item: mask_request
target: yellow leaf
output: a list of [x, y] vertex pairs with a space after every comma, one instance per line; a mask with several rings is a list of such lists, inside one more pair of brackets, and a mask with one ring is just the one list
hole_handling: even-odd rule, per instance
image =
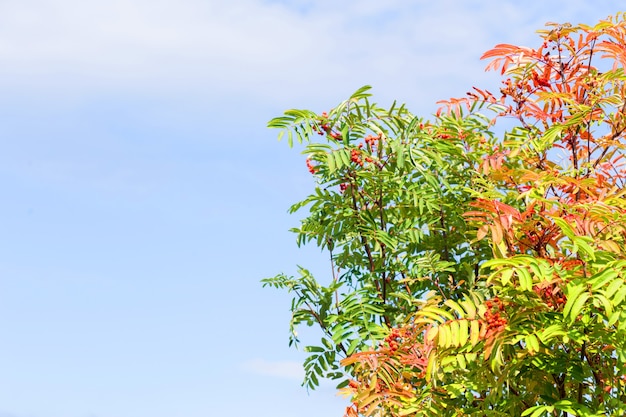
[[478, 320], [472, 320], [470, 324], [470, 342], [473, 347], [477, 344], [478, 344], [480, 333], [480, 324]]
[[439, 329], [438, 346], [442, 348], [446, 348], [450, 347], [452, 341], [450, 328], [448, 326], [442, 325]]
[[436, 366], [437, 355], [433, 352], [436, 352], [433, 350], [429, 356], [428, 361], [428, 363], [425, 372], [425, 378], [427, 382], [430, 382], [435, 371], [436, 367], [435, 364]]
[[606, 241], [600, 241], [599, 244], [604, 250], [616, 253], [618, 253], [618, 254], [622, 252], [618, 244], [614, 241], [604, 240]]
[[469, 338], [469, 324], [468, 320], [460, 320], [459, 323], [459, 346], [463, 346], [466, 345]]
[[465, 312], [461, 306], [455, 301], [451, 299], [447, 299], [444, 303], [444, 304], [452, 309], [457, 313], [460, 318], [464, 317], [465, 313]]
[[464, 301], [460, 301], [461, 306], [465, 309], [466, 313], [466, 318], [473, 320], [476, 316], [476, 308], [472, 301], [470, 300], [462, 300]]
[[431, 326], [427, 331], [426, 336], [425, 338], [427, 342], [432, 342], [438, 334], [438, 327], [436, 326]]
[[459, 322], [457, 321], [453, 321], [449, 323], [449, 324], [451, 336], [450, 339], [450, 344], [453, 346], [457, 347], [460, 345], [459, 330]]

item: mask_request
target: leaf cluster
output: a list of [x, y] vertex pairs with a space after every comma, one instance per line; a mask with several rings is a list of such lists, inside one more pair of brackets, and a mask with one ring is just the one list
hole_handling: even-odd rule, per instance
[[[291, 212], [307, 211], [296, 233], [298, 245], [313, 243], [330, 254], [330, 271], [321, 284], [302, 268], [297, 278], [280, 275], [263, 282], [292, 292], [291, 342], [297, 341], [297, 325], [316, 325], [324, 334], [319, 346], [308, 347], [306, 386], [314, 387], [322, 376], [341, 379], [342, 392], [352, 398], [346, 415], [437, 416], [620, 416], [626, 413], [626, 203], [624, 148], [626, 129], [626, 15], [620, 14], [593, 25], [549, 24], [537, 48], [500, 44], [482, 56], [503, 78], [499, 95], [476, 88], [465, 97], [446, 100], [433, 120], [424, 120], [395, 104], [386, 110], [370, 102], [369, 87], [364, 87], [326, 114], [294, 109], [269, 122], [293, 145], [295, 139], [301, 144], [316, 185], [311, 195], [293, 206]], [[491, 130], [504, 118], [516, 125], [497, 136]]]

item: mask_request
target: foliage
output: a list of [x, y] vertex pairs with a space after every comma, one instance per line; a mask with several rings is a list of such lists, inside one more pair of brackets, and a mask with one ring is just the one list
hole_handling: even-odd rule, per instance
[[[343, 378], [338, 360], [357, 351], [368, 349], [384, 338], [389, 328], [400, 324], [416, 309], [419, 301], [428, 291], [435, 290], [443, 296], [452, 298], [462, 288], [470, 288], [474, 283], [479, 259], [489, 253], [488, 246], [480, 243], [469, 245], [470, 232], [463, 217], [464, 208], [471, 200], [474, 177], [465, 175], [468, 170], [476, 170], [479, 164], [479, 153], [470, 151], [481, 143], [494, 142], [486, 133], [488, 120], [478, 115], [462, 118], [452, 115], [440, 118], [437, 124], [426, 123], [400, 106], [383, 109], [369, 101], [369, 87], [364, 87], [327, 114], [317, 115], [308, 111], [292, 110], [270, 122], [270, 126], [286, 129], [290, 143], [295, 139], [306, 144], [307, 164], [317, 183], [314, 193], [291, 208], [292, 213], [302, 208], [308, 210], [308, 215], [295, 231], [299, 244], [313, 242], [330, 253], [332, 268], [332, 281], [326, 286], [321, 285], [302, 267], [298, 279], [281, 275], [263, 281], [267, 285], [287, 289], [295, 294], [292, 304], [291, 342], [298, 342], [296, 328], [301, 323], [318, 325], [325, 334], [319, 345], [305, 347], [312, 354], [305, 365], [308, 387], [315, 387], [322, 376]], [[457, 138], [459, 132], [465, 132], [462, 139]]]
[[[325, 115], [294, 109], [269, 124], [305, 144], [308, 165], [317, 182], [314, 194], [292, 207], [309, 211], [297, 232], [299, 245], [312, 241], [330, 253], [333, 279], [324, 287], [302, 268], [298, 278], [280, 275], [264, 283], [292, 291], [292, 342], [298, 324], [317, 324], [326, 335], [306, 362], [307, 386], [316, 386], [319, 377], [349, 378], [342, 390], [353, 402], [346, 415], [439, 416], [620, 416], [626, 413], [626, 222], [624, 143], [626, 124], [626, 15], [617, 15], [593, 26], [548, 24], [538, 48], [499, 44], [482, 56], [504, 77], [499, 96], [477, 88], [463, 98], [447, 100], [433, 122], [416, 118], [400, 105], [386, 110], [370, 103], [366, 87]], [[492, 131], [503, 118], [516, 121], [515, 126], [496, 136]]]

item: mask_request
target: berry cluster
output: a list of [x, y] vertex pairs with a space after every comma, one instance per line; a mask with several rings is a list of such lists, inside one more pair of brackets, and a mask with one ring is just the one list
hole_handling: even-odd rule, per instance
[[349, 185], [349, 183], [341, 183], [339, 187], [340, 187], [340, 192], [343, 193], [346, 191]]
[[377, 146], [378, 142], [382, 140], [382, 135], [379, 134], [378, 136], [371, 135], [367, 135], [364, 139], [365, 142], [370, 148], [371, 149]]
[[362, 150], [364, 146], [363, 142], [358, 144], [358, 149], [352, 149], [351, 152], [351, 161], [356, 164], [362, 167], [364, 166], [364, 161], [369, 163], [373, 163], [373, 159], [369, 156], [365, 156], [365, 158], [363, 158], [363, 152]]
[[337, 132], [333, 131], [331, 126], [328, 122], [328, 116], [327, 112], [322, 112], [320, 117], [318, 121], [319, 123], [319, 129], [317, 124], [312, 125], [312, 128], [320, 135], [325, 135], [325, 134], [329, 136], [335, 140], [341, 140], [341, 134]]
[[502, 312], [504, 312], [504, 307], [501, 301], [498, 297], [495, 297], [491, 300], [487, 300], [485, 303], [487, 310], [484, 317], [487, 323], [487, 329], [497, 331], [502, 330], [506, 326], [508, 322], [506, 318], [501, 315]]
[[566, 297], [556, 285], [550, 285], [552, 286], [543, 287], [535, 286], [533, 289], [536, 294], [541, 297], [549, 308], [555, 309], [559, 309], [563, 307], [567, 301]]
[[333, 131], [331, 127], [328, 123], [325, 123], [321, 125], [319, 129], [317, 127], [313, 127], [315, 131], [316, 131], [318, 135], [325, 135], [325, 134], [329, 136], [333, 139], [339, 141], [342, 137], [340, 133]]
[[527, 99], [526, 94], [533, 91], [533, 87], [528, 83], [524, 83], [521, 81], [513, 82], [510, 78], [502, 82], [503, 86], [499, 89], [503, 97], [511, 97], [515, 101], [522, 103]]
[[322, 124], [319, 130], [316, 126], [313, 126], [318, 135], [322, 135], [330, 133], [331, 129], [330, 125], [326, 123]]
[[363, 167], [364, 163], [362, 158], [361, 157], [362, 151], [359, 149], [352, 149], [351, 152], [351, 161], [360, 166]]
[[317, 173], [318, 168], [313, 165], [310, 158], [307, 158], [306, 163], [306, 165], [310, 173], [313, 174]]
[[331, 132], [330, 131], [329, 136], [335, 140], [340, 141], [342, 138], [341, 134], [337, 132]]
[[389, 335], [384, 339], [385, 341], [389, 346], [389, 347], [391, 354], [395, 353], [398, 349], [399, 345], [399, 341], [401, 341], [401, 337], [400, 332], [398, 329], [393, 329]]

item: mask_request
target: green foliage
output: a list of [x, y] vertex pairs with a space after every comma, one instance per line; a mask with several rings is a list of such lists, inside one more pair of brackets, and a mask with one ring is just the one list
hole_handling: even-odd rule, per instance
[[[281, 275], [263, 281], [265, 285], [286, 289], [293, 293], [290, 343], [297, 342], [297, 325], [318, 325], [332, 344], [321, 344], [307, 363], [307, 371], [306, 386], [316, 386], [320, 376], [339, 376], [338, 360], [372, 346], [384, 337], [388, 328], [400, 324], [416, 308], [415, 303], [429, 291], [435, 289], [446, 297], [453, 297], [459, 289], [473, 286], [479, 260], [489, 251], [485, 243], [467, 244], [471, 239], [463, 214], [479, 185], [466, 173], [479, 169], [479, 154], [470, 151], [476, 142], [489, 143], [493, 139], [487, 129], [488, 120], [477, 114], [466, 118], [451, 116], [439, 118], [435, 124], [423, 121], [400, 106], [383, 109], [369, 101], [369, 87], [364, 87], [326, 114], [318, 115], [306, 110], [288, 110], [285, 116], [271, 120], [269, 126], [285, 129], [290, 145], [295, 139], [305, 144], [304, 153], [317, 185], [313, 193], [290, 209], [292, 213], [306, 208], [308, 214], [294, 231], [299, 245], [313, 243], [330, 253], [332, 263], [327, 286], [322, 285], [303, 268], [298, 278]], [[325, 364], [311, 358], [324, 358]]]

